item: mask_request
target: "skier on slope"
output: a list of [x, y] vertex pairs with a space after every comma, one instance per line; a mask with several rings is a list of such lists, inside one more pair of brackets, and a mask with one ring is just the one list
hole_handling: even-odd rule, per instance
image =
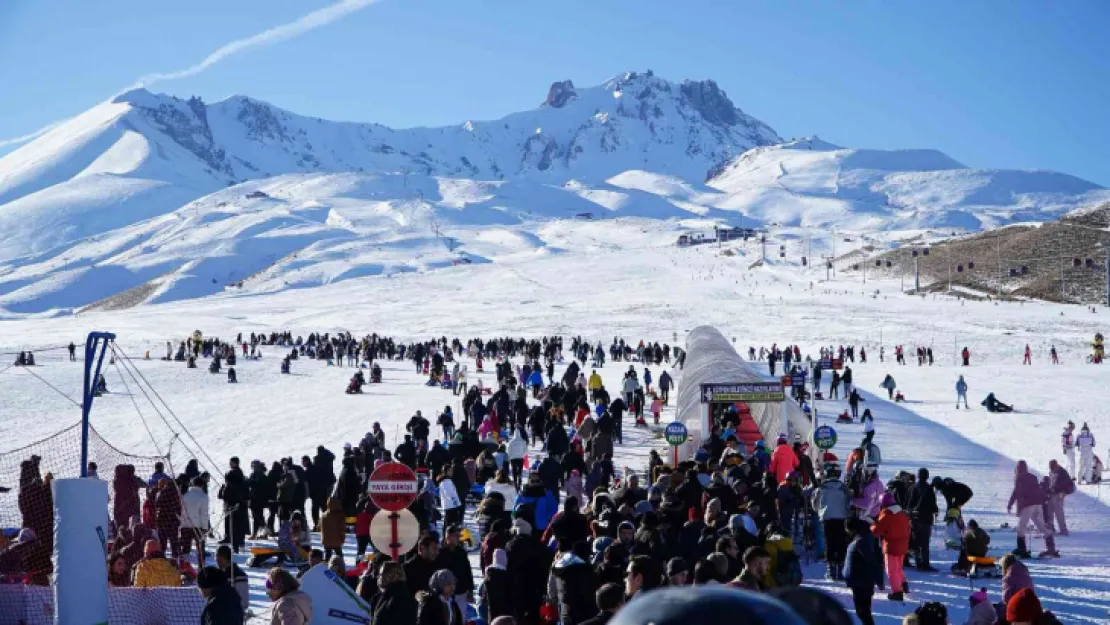
[[1080, 457], [1080, 483], [1090, 483], [1092, 474], [1094, 449], [1096, 444], [1094, 436], [1090, 431], [1086, 422], [1082, 427], [1079, 435], [1076, 439], [1076, 445], [1079, 449]]
[[1075, 425], [1073, 421], [1069, 420], [1063, 431], [1061, 438], [1062, 450], [1067, 464], [1067, 468], [1069, 475], [1075, 475], [1075, 440], [1074, 433]]

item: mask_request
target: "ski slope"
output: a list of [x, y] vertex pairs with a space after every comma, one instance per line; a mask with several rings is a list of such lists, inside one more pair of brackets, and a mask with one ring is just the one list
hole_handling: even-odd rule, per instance
[[[238, 364], [240, 385], [227, 385], [223, 377], [157, 360], [169, 339], [177, 340], [196, 329], [230, 339], [238, 332], [274, 330], [376, 332], [408, 340], [433, 336], [582, 335], [607, 344], [615, 336], [682, 344], [685, 332], [702, 323], [716, 324], [744, 355], [748, 346], [799, 343], [804, 354], [815, 354], [821, 345], [857, 344], [867, 348], [868, 363], [851, 365], [873, 415], [884, 457], [883, 478], [922, 466], [969, 484], [976, 494], [964, 513], [990, 529], [1014, 518], [1004, 514], [1015, 460], [1025, 459], [1041, 473], [1059, 453], [1059, 433], [1067, 419], [1088, 423], [1101, 443], [1097, 454], [1106, 459], [1110, 409], [1100, 402], [1107, 370], [1084, 363], [1092, 335], [1105, 330], [1106, 310], [1038, 303], [992, 303], [930, 295], [926, 298], [901, 295], [898, 280], [824, 279], [826, 271], [774, 258], [764, 267], [748, 269], [760, 256], [759, 244], [674, 248], [675, 226], [654, 219], [624, 218], [593, 222], [558, 220], [536, 226], [534, 239], [512, 228], [485, 228], [473, 235], [474, 244], [501, 250], [498, 261], [368, 276], [293, 290], [228, 292], [117, 311], [53, 317], [17, 316], [0, 321], [0, 352], [78, 342], [91, 329], [115, 331], [121, 347], [136, 359], [148, 349], [155, 360], [135, 363], [217, 464], [231, 455], [267, 460], [307, 453], [320, 443], [334, 450], [360, 438], [375, 420], [381, 422], [392, 443], [415, 409], [430, 415], [456, 400], [446, 391], [427, 388], [406, 362], [386, 364], [385, 383], [358, 397], [342, 394], [351, 370], [299, 360], [291, 377], [278, 374], [279, 353], [264, 349], [264, 359]], [[1062, 559], [1030, 563], [1041, 600], [1067, 623], [1104, 623], [1110, 608], [1110, 554], [1105, 547], [1110, 495], [1086, 485], [1066, 502], [1072, 536], [1058, 539]], [[0, 374], [0, 408], [10, 432], [1, 449], [14, 449], [78, 421], [76, 407], [23, 370], [14, 367]], [[155, 449], [113, 367], [106, 374], [112, 393], [96, 401], [94, 423], [104, 437], [125, 450], [149, 452]], [[952, 623], [966, 618], [967, 579], [910, 572], [911, 600], [941, 600], [949, 606]], [[36, 374], [74, 397], [80, 384], [80, 366], [62, 361], [59, 352], [40, 352]], [[934, 366], [894, 365], [893, 345], [933, 347]], [[645, 432], [620, 449], [617, 463], [634, 466], [658, 440]], [[1017, 407], [1014, 414], [990, 415], [977, 404], [990, 390]], [[879, 597], [874, 608], [882, 623], [896, 623], [913, 605], [894, 605]], [[877, 385], [890, 372], [909, 401], [892, 405]], [[140, 402], [158, 444], [164, 450], [173, 434]], [[971, 410], [955, 409], [955, 381], [963, 373], [970, 387]], [[934, 541], [934, 564], [945, 571], [956, 554], [943, 551], [939, 528]], [[840, 457], [861, 434], [858, 425], [840, 426]], [[847, 407], [843, 402], [818, 402], [819, 419], [830, 418]], [[818, 579], [818, 566], [807, 577], [850, 604], [849, 594]], [[972, 353], [972, 367], [956, 367], [956, 353], [966, 345]], [[609, 365], [601, 372], [611, 386], [625, 365]], [[994, 546], [1013, 548], [1013, 534], [995, 533]], [[1035, 353], [1032, 367], [1019, 364], [1027, 342]], [[1058, 349], [1063, 364], [1049, 365], [1048, 347]], [[995, 601], [999, 597], [998, 581], [983, 580]], [[880, 345], [885, 347], [887, 363], [879, 363]]]

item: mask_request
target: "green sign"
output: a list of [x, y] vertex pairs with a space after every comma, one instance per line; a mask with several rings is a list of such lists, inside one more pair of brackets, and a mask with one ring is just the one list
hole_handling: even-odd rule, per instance
[[835, 447], [837, 440], [837, 434], [833, 428], [827, 425], [823, 425], [815, 429], [813, 435], [814, 443], [819, 449], [826, 451]]
[[688, 437], [688, 431], [686, 426], [682, 423], [677, 421], [671, 423], [665, 428], [664, 433], [665, 438], [668, 443], [673, 446], [677, 446], [685, 443]]

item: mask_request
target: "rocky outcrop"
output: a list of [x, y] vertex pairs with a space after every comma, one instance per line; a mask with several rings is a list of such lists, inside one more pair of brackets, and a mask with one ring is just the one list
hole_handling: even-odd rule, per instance
[[698, 111], [707, 122], [714, 124], [731, 126], [736, 124], [739, 120], [738, 111], [732, 102], [713, 80], [697, 81], [686, 80], [682, 84], [680, 90], [682, 95], [690, 107]]
[[556, 81], [551, 85], [546, 99], [543, 104], [553, 108], [561, 108], [577, 96], [572, 80]]

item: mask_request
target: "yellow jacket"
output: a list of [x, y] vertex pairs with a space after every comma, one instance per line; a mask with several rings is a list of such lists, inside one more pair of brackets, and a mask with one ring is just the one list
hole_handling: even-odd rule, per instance
[[594, 391], [601, 389], [603, 385], [601, 377], [594, 371], [588, 379], [588, 389]]
[[134, 567], [134, 586], [147, 588], [154, 587], [174, 587], [181, 586], [181, 577], [180, 573], [171, 561], [163, 557], [154, 557], [142, 560]]
[[777, 586], [774, 576], [777, 569], [779, 552], [794, 551], [794, 545], [792, 540], [779, 534], [774, 534], [768, 538], [764, 546], [770, 555], [771, 561], [768, 573], [762, 580], [766, 588], [773, 588]]

